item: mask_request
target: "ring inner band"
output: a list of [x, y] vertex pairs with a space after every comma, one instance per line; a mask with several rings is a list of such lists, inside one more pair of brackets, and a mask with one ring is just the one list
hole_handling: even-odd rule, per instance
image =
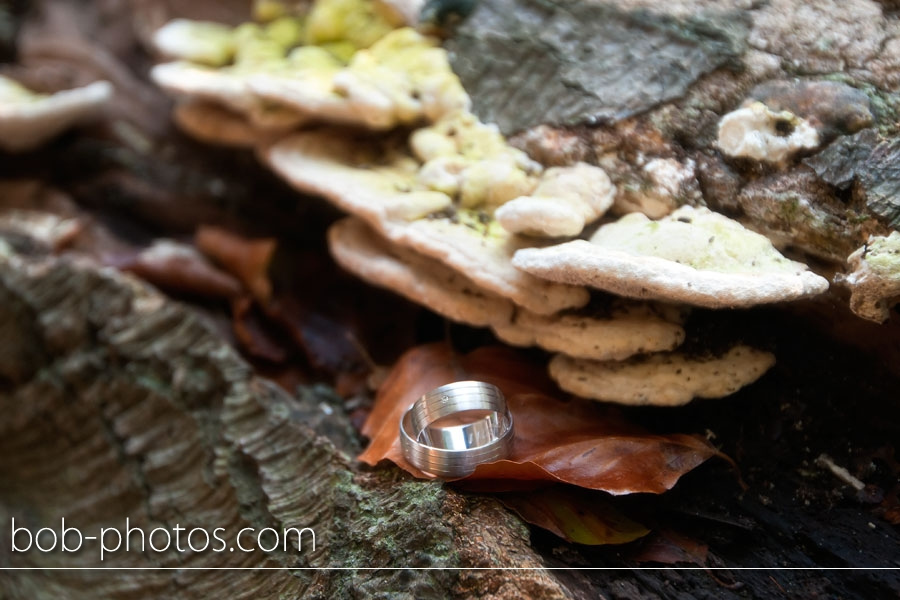
[[513, 423], [502, 393], [494, 385], [473, 381], [465, 381], [442, 386], [422, 396], [404, 414], [400, 423], [401, 444], [406, 458], [419, 469], [442, 477], [462, 477], [471, 473], [478, 464], [499, 460], [509, 453], [513, 435]]

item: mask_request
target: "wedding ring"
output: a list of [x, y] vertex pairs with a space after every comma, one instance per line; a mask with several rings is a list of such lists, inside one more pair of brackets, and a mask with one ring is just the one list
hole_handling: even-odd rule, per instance
[[502, 393], [497, 387], [487, 383], [474, 381], [461, 381], [442, 386], [422, 396], [404, 413], [400, 423], [400, 437], [404, 455], [409, 462], [421, 470], [442, 477], [462, 477], [471, 473], [478, 464], [495, 461], [508, 456], [513, 436], [513, 422]]

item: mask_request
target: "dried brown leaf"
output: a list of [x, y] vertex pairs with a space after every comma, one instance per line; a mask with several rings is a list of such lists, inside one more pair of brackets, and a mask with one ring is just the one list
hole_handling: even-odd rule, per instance
[[650, 532], [647, 528], [624, 515], [608, 501], [597, 497], [601, 494], [567, 486], [552, 486], [533, 491], [501, 494], [499, 498], [507, 507], [513, 510], [524, 520], [547, 530], [568, 541], [588, 545], [623, 544], [639, 539]]
[[689, 563], [705, 567], [708, 555], [708, 549], [707, 545], [671, 530], [664, 529], [656, 532], [643, 542], [640, 550], [631, 559], [640, 562], [650, 562], [666, 564]]
[[312, 366], [334, 374], [359, 373], [364, 363], [358, 347], [352, 342], [354, 338], [349, 327], [327, 316], [312, 310], [298, 299], [287, 295], [280, 295], [263, 308], [268, 318], [280, 327], [304, 352]]
[[199, 227], [195, 236], [195, 242], [200, 251], [207, 255], [240, 280], [257, 302], [264, 306], [269, 301], [272, 291], [272, 286], [267, 273], [270, 262], [276, 247], [276, 240], [268, 238], [251, 240], [218, 227], [205, 225]]
[[116, 266], [122, 270], [131, 272], [148, 282], [170, 292], [209, 297], [234, 298], [241, 293], [241, 285], [238, 280], [213, 265], [193, 247], [168, 240], [162, 240], [143, 250], [136, 256], [120, 259]]
[[288, 350], [271, 335], [260, 313], [254, 309], [254, 304], [251, 298], [245, 296], [232, 300], [232, 320], [234, 335], [243, 349], [251, 356], [275, 363], [281, 363], [287, 358]]

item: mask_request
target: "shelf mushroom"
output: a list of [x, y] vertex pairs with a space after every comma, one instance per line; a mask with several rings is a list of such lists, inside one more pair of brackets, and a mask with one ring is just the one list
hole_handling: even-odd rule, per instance
[[871, 236], [866, 245], [853, 252], [848, 258], [848, 263], [853, 269], [851, 273], [845, 277], [844, 281], [851, 289], [850, 307], [853, 312], [863, 318], [880, 323], [889, 319], [891, 307], [900, 300], [900, 232], [894, 231], [888, 236]]
[[589, 241], [576, 240], [544, 248], [521, 249], [513, 258], [513, 264], [527, 273], [556, 282], [590, 286], [627, 297], [657, 300], [713, 308], [735, 308], [796, 299], [821, 293], [828, 289], [828, 281], [811, 271], [803, 264], [787, 259], [778, 252], [767, 238], [745, 228], [738, 222], [704, 208], [684, 206], [663, 219], [652, 221], [640, 213], [633, 213], [598, 229]]
[[[403, 140], [374, 140], [345, 131], [324, 129], [294, 134], [262, 150], [261, 154], [272, 169], [299, 190], [323, 196], [345, 211], [361, 218], [389, 241], [441, 262], [475, 282], [482, 289], [490, 291], [538, 314], [552, 314], [561, 310], [583, 306], [589, 301], [589, 293], [585, 288], [549, 282], [514, 268], [510, 259], [519, 248], [535, 245], [536, 241], [506, 232], [491, 215], [489, 201], [500, 202], [520, 195], [523, 188], [501, 181], [496, 183], [480, 169], [485, 162], [502, 162], [519, 173], [513, 178], [532, 188], [538, 180], [532, 172], [539, 169], [524, 155], [505, 145], [496, 129], [479, 124], [469, 115], [451, 115], [426, 130], [436, 136], [412, 136], [412, 151]], [[443, 158], [456, 165], [453, 172], [458, 178], [455, 190], [446, 190], [425, 171], [429, 161], [418, 157], [433, 160]], [[467, 141], [451, 152], [439, 141], [442, 132], [453, 131], [452, 137]], [[469, 190], [470, 206], [461, 206], [458, 197], [465, 188]]]
[[558, 355], [550, 361], [549, 373], [563, 389], [583, 397], [629, 405], [675, 406], [686, 404], [695, 398], [718, 398], [727, 396], [759, 378], [775, 363], [773, 354], [742, 345], [737, 345], [718, 356], [690, 357], [678, 352], [657, 354], [620, 361], [598, 361], [574, 359], [565, 355]]
[[60, 91], [53, 94], [39, 94], [31, 91], [12, 79], [0, 75], [0, 149], [10, 152], [22, 152], [34, 149], [70, 127], [96, 117], [112, 97], [113, 89], [109, 82], [99, 81], [83, 87]]
[[330, 252], [343, 268], [372, 284], [389, 289], [452, 320], [474, 326], [491, 327], [501, 340], [516, 346], [537, 346], [552, 352], [564, 352], [573, 357], [600, 360], [618, 360], [642, 353], [670, 350], [681, 344], [685, 337], [680, 313], [645, 303], [615, 300], [604, 312], [588, 309], [553, 315], [539, 315], [515, 305], [512, 301], [481, 288], [470, 279], [438, 261], [388, 241], [356, 217], [348, 217], [332, 225], [328, 234]]

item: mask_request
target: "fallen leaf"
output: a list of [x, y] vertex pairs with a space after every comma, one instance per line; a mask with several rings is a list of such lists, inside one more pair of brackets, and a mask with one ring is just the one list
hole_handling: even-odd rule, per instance
[[649, 433], [626, 422], [618, 409], [579, 399], [561, 400], [547, 376], [544, 365], [527, 359], [520, 353], [504, 347], [484, 347], [463, 356], [456, 355], [444, 345], [433, 344], [413, 348], [401, 358], [379, 391], [371, 413], [361, 432], [372, 440], [359, 459], [371, 466], [386, 458], [417, 477], [433, 478], [408, 463], [403, 456], [398, 437], [400, 416], [418, 397], [436, 387], [454, 381], [472, 379], [492, 383], [503, 391], [515, 423], [515, 436], [510, 456], [506, 459], [478, 466], [465, 480], [467, 488], [476, 482], [480, 491], [503, 491], [522, 488], [527, 481], [545, 481], [565, 483], [618, 495], [643, 492], [661, 493], [671, 488], [681, 476], [711, 457], [721, 454], [702, 437], [683, 434], [658, 435]]
[[599, 493], [582, 490], [568, 486], [552, 486], [528, 492], [500, 494], [499, 500], [526, 521], [547, 530], [568, 541], [588, 545], [621, 544], [631, 542], [648, 534], [650, 530], [624, 515], [608, 501], [598, 497]]
[[241, 293], [241, 283], [230, 275], [214, 266], [193, 247], [169, 240], [159, 240], [135, 256], [120, 258], [115, 266], [121, 270], [130, 272], [160, 288], [171, 292], [210, 297], [233, 298]]
[[650, 562], [666, 564], [690, 563], [705, 567], [708, 555], [708, 545], [668, 529], [664, 529], [656, 532], [642, 543], [640, 550], [630, 558], [638, 562]]
[[262, 317], [254, 308], [254, 304], [251, 298], [245, 296], [232, 300], [232, 321], [234, 334], [242, 348], [251, 356], [275, 363], [282, 363], [286, 358], [288, 350], [270, 334]]
[[276, 240], [268, 238], [251, 240], [218, 227], [205, 225], [199, 227], [195, 236], [195, 242], [198, 249], [240, 280], [257, 302], [264, 306], [271, 299], [272, 286], [267, 273], [270, 262], [276, 247]]
[[311, 310], [293, 297], [282, 295], [263, 307], [268, 318], [279, 325], [304, 352], [313, 367], [332, 373], [357, 373], [364, 369], [364, 361], [359, 349], [354, 343], [351, 331], [342, 324], [326, 316]]

